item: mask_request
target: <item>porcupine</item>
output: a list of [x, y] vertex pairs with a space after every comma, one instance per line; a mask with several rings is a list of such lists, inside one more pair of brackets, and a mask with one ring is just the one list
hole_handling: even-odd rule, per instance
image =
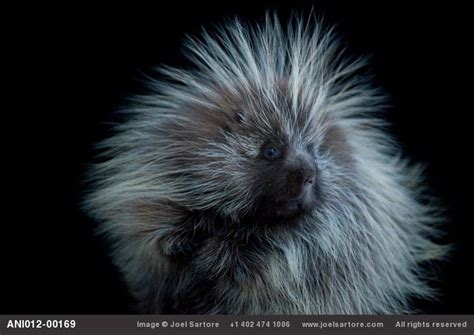
[[267, 15], [263, 23], [246, 25], [238, 19], [229, 22], [213, 33], [203, 32], [201, 38], [188, 38], [185, 44], [190, 66], [186, 68], [160, 67], [161, 78], [149, 82], [152, 92], [135, 98], [134, 105], [127, 110], [127, 120], [117, 127], [115, 134], [101, 143], [101, 161], [93, 165], [89, 173], [90, 182], [84, 204], [85, 211], [98, 222], [100, 231], [110, 240], [112, 258], [122, 273], [140, 313], [229, 314], [392, 314], [413, 312], [412, 299], [430, 296], [432, 292], [424, 265], [443, 256], [446, 248], [434, 242], [440, 217], [435, 208], [426, 201], [422, 168], [404, 158], [380, 115], [386, 107], [387, 95], [373, 84], [366, 57], [348, 55], [332, 28], [327, 27], [318, 19], [293, 18], [285, 28], [275, 16]]

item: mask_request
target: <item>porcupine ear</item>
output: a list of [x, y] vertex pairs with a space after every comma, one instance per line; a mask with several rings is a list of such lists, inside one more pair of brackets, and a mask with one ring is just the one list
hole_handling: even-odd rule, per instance
[[223, 128], [226, 132], [230, 131], [234, 129], [244, 122], [245, 118], [245, 112], [241, 107], [239, 102], [239, 98], [233, 94], [226, 88], [221, 87], [217, 91], [224, 114], [225, 115]]

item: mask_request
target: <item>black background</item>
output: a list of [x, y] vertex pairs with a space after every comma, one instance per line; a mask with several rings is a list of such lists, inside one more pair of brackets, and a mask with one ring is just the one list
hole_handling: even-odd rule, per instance
[[472, 38], [467, 19], [469, 10], [452, 2], [441, 4], [413, 4], [396, 1], [363, 2], [357, 1], [254, 1], [250, 3], [224, 1], [220, 4], [174, 1], [167, 5], [90, 7], [23, 7], [12, 11], [13, 19], [6, 28], [12, 61], [4, 62], [4, 71], [13, 75], [9, 84], [2, 113], [3, 167], [7, 168], [3, 180], [0, 268], [0, 313], [85, 313], [127, 313], [128, 296], [116, 270], [111, 265], [102, 242], [93, 235], [93, 224], [79, 210], [81, 174], [93, 156], [92, 144], [107, 135], [107, 121], [114, 121], [113, 111], [123, 105], [128, 94], [143, 91], [142, 80], [157, 64], [184, 65], [180, 50], [185, 34], [197, 34], [203, 25], [208, 27], [234, 15], [251, 20], [261, 18], [266, 9], [277, 9], [283, 19], [288, 18], [292, 10], [308, 13], [312, 5], [318, 14], [323, 14], [328, 22], [337, 24], [352, 52], [373, 54], [372, 69], [377, 74], [376, 81], [391, 94], [393, 107], [387, 115], [393, 131], [409, 157], [427, 164], [428, 182], [445, 207], [448, 220], [444, 241], [453, 243], [455, 247], [449, 262], [439, 266], [439, 287], [442, 294], [439, 301], [418, 303], [425, 313], [448, 314], [474, 314], [472, 263], [474, 233], [470, 210], [472, 199], [471, 165], [472, 143], [471, 137], [472, 57], [467, 51]]

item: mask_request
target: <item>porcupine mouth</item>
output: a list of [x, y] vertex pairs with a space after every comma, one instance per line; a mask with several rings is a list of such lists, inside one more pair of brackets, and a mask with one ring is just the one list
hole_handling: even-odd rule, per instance
[[311, 214], [315, 209], [317, 204], [315, 191], [312, 188], [299, 197], [293, 198], [280, 197], [276, 198], [263, 197], [257, 207], [256, 214], [258, 216], [269, 220], [290, 219], [297, 218], [302, 216]]

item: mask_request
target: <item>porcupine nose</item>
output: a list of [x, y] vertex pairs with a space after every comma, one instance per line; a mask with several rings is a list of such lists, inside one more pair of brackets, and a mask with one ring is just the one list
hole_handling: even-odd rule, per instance
[[311, 168], [304, 170], [304, 172], [303, 172], [305, 176], [304, 179], [304, 185], [307, 187], [309, 187], [309, 185], [313, 184], [315, 180], [315, 170], [313, 167], [309, 167]]
[[315, 169], [308, 158], [303, 156], [298, 158], [296, 166], [292, 169], [289, 170], [288, 187], [288, 195], [290, 199], [298, 199], [304, 197], [307, 192], [311, 189], [315, 181], [316, 173]]

